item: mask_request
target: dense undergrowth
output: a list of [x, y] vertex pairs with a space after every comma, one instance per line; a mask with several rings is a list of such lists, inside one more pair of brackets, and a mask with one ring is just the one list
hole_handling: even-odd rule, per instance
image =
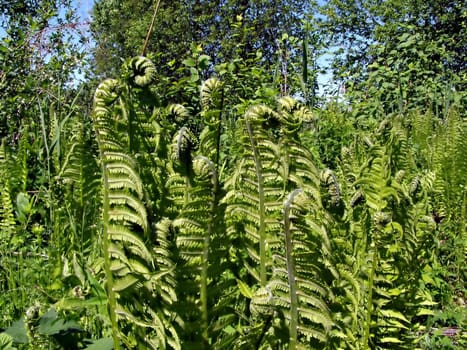
[[[420, 108], [384, 110], [376, 97], [355, 105], [331, 101], [313, 110], [291, 96], [279, 96], [263, 85], [241, 85], [239, 70], [225, 66], [199, 86], [196, 79], [181, 80], [184, 101], [162, 106], [156, 69], [148, 58], [136, 57], [124, 63], [120, 77], [103, 81], [95, 90], [93, 111], [88, 115], [75, 107], [75, 101], [62, 107], [45, 100], [40, 102], [40, 125], [23, 125], [15, 140], [3, 139], [0, 151], [0, 310], [0, 349], [412, 349], [461, 349], [467, 346], [466, 276], [467, 170], [467, 120], [465, 116], [465, 96], [456, 92], [444, 109]], [[250, 78], [260, 80], [261, 72], [251, 72]], [[251, 98], [235, 98], [250, 93]]]

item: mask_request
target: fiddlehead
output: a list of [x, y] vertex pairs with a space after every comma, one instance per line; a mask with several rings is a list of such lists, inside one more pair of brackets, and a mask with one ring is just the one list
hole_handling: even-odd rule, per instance
[[196, 147], [196, 139], [192, 132], [186, 127], [183, 127], [173, 136], [171, 158], [172, 162], [177, 169], [184, 175], [189, 176], [191, 171], [192, 163], [192, 153]]
[[[219, 79], [215, 78], [210, 78], [203, 83], [201, 87], [201, 106], [204, 111], [214, 110], [215, 111], [222, 109], [223, 99], [223, 84]], [[209, 122], [209, 120], [204, 120], [205, 123]], [[214, 120], [215, 123], [218, 120]]]
[[122, 72], [122, 78], [126, 81], [131, 85], [138, 87], [146, 87], [153, 83], [156, 76], [156, 68], [153, 62], [149, 59], [145, 57], [141, 56], [136, 57], [132, 58], [123, 65]]
[[205, 126], [200, 135], [200, 153], [208, 158], [216, 164], [217, 171], [219, 171], [220, 163], [221, 149], [220, 151], [221, 143], [222, 115], [224, 106], [224, 91], [222, 82], [216, 78], [211, 78], [204, 82], [201, 88], [201, 118]]
[[341, 201], [341, 190], [336, 176], [333, 171], [329, 169], [324, 169], [326, 170], [321, 171], [320, 178], [322, 186], [326, 188], [327, 192], [327, 196], [324, 196], [328, 201], [330, 205], [334, 207], [339, 205]]
[[[301, 188], [306, 191], [318, 188], [319, 180], [318, 171], [316, 166], [320, 160], [313, 155], [311, 150], [307, 147], [303, 147], [304, 143], [302, 137], [303, 126], [313, 120], [313, 115], [309, 109], [290, 97], [284, 97], [278, 100], [279, 105], [278, 116], [280, 123], [280, 137], [278, 141], [280, 149], [281, 175], [284, 180], [284, 195], [296, 188]], [[312, 196], [318, 199], [320, 195], [316, 193]]]
[[173, 104], [168, 107], [168, 118], [175, 121], [180, 124], [184, 124], [188, 122], [191, 117], [190, 113], [187, 108], [180, 104]]

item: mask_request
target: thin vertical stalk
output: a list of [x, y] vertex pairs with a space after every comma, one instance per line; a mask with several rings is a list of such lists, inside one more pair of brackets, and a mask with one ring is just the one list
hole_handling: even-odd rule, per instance
[[117, 307], [116, 298], [113, 288], [113, 279], [112, 272], [110, 267], [111, 263], [111, 258], [109, 253], [110, 243], [110, 238], [107, 229], [110, 224], [109, 221], [109, 212], [110, 208], [108, 190], [108, 180], [106, 174], [106, 167], [103, 163], [104, 188], [103, 211], [103, 238], [104, 260], [105, 270], [107, 281], [106, 286], [108, 298], [108, 310], [110, 318], [114, 345], [115, 350], [120, 350], [119, 338], [118, 333], [119, 335], [118, 321], [115, 312]]
[[200, 297], [201, 306], [202, 328], [202, 335], [205, 345], [207, 346], [209, 339], [208, 328], [209, 322], [208, 299], [208, 291], [207, 289], [208, 271], [209, 247], [210, 243], [210, 232], [212, 228], [212, 224], [208, 226], [208, 231], [204, 239], [203, 253], [202, 258], [201, 274]]
[[218, 181], [218, 176], [217, 171], [213, 168], [212, 181], [212, 187], [210, 209], [209, 208], [210, 215], [207, 227], [207, 231], [204, 240], [202, 261], [201, 280], [201, 287], [200, 294], [202, 310], [203, 334], [203, 338], [208, 345], [209, 339], [208, 329], [209, 321], [208, 294], [208, 287], [207, 289], [208, 282], [209, 252], [211, 241], [211, 237], [214, 233], [217, 203]]
[[101, 136], [98, 129], [96, 131], [96, 135], [99, 148], [103, 181], [103, 212], [102, 216], [103, 222], [103, 239], [102, 237], [103, 244], [104, 268], [107, 280], [106, 282], [106, 286], [108, 301], [107, 307], [111, 325], [113, 342], [113, 350], [120, 350], [119, 330], [117, 316], [115, 312], [117, 305], [115, 293], [113, 289], [113, 277], [111, 269], [111, 257], [109, 252], [110, 246], [110, 235], [108, 232], [108, 228], [110, 224], [109, 213], [110, 209], [109, 188], [107, 173], [108, 173], [106, 165], [105, 156], [102, 145]]
[[221, 101], [216, 132], [216, 143], [215, 147], [214, 164], [209, 160], [212, 165], [212, 175], [211, 182], [212, 186], [211, 195], [211, 201], [209, 211], [210, 215], [209, 216], [207, 228], [207, 233], [204, 239], [202, 262], [201, 281], [201, 289], [200, 293], [202, 309], [203, 333], [203, 337], [207, 345], [209, 341], [208, 327], [209, 323], [208, 292], [207, 286], [208, 284], [209, 253], [211, 241], [211, 238], [214, 233], [215, 228], [216, 212], [218, 204], [219, 174], [220, 148], [221, 125], [224, 96], [224, 91], [222, 91]]
[[377, 260], [377, 246], [373, 241], [371, 244], [373, 250], [372, 255], [372, 264], [370, 272], [368, 285], [369, 291], [368, 289], [367, 310], [365, 323], [365, 327], [363, 343], [364, 348], [370, 349], [370, 345], [368, 343], [370, 338], [371, 324], [371, 319], [373, 312], [373, 287], [375, 275]]
[[[52, 183], [51, 166], [50, 162], [51, 160], [50, 151], [45, 123], [44, 114], [40, 103], [38, 103], [40, 118], [42, 135], [45, 148], [46, 155], [46, 159], [48, 186], [48, 193], [52, 193], [51, 185]], [[51, 222], [55, 222], [54, 217], [54, 206], [50, 204], [50, 209], [49, 213]]]
[[149, 29], [148, 30], [143, 47], [141, 55], [144, 56], [146, 52], [149, 41], [149, 39], [152, 33], [154, 27], [155, 21], [158, 11], [160, 4], [160, 0], [158, 0], [156, 4], [155, 10], [153, 14]]
[[254, 137], [251, 125], [247, 117], [245, 117], [245, 121], [247, 130], [252, 147], [255, 164], [255, 168], [257, 177], [258, 192], [259, 198], [259, 230], [258, 228], [259, 236], [260, 264], [260, 283], [261, 287], [265, 287], [267, 282], [266, 263], [266, 237], [265, 216], [266, 214], [265, 209], [264, 186], [264, 182], [262, 174], [262, 166], [257, 147], [256, 141]]
[[296, 349], [298, 333], [298, 302], [297, 289], [295, 275], [295, 266], [292, 253], [293, 248], [292, 241], [290, 214], [290, 209], [296, 195], [297, 195], [303, 191], [300, 189], [295, 189], [289, 196], [284, 205], [284, 224], [285, 246], [286, 259], [288, 279], [289, 285], [290, 307], [289, 341], [289, 350], [294, 350]]

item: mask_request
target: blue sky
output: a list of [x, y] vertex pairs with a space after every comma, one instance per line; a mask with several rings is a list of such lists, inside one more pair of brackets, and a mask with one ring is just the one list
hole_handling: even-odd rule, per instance
[[[73, 0], [73, 6], [77, 8], [78, 10], [78, 15], [80, 16], [81, 20], [85, 21], [90, 19], [90, 15], [94, 1], [95, 0]], [[3, 28], [0, 27], [0, 38], [2, 37], [5, 32]]]
[[95, 0], [74, 0], [74, 6], [78, 9], [78, 13], [80, 17], [84, 20], [89, 19], [90, 17], [90, 12], [92, 8], [94, 1]]
[[[91, 15], [91, 11], [95, 0], [73, 0], [73, 6], [76, 8], [81, 21], [86, 22], [90, 21]], [[318, 78], [319, 89], [319, 93], [322, 94], [324, 93], [324, 85], [328, 84], [331, 80], [331, 76], [328, 72], [328, 74], [320, 74]], [[330, 56], [326, 55], [319, 60], [321, 65], [326, 64], [325, 61]], [[0, 27], [0, 39], [3, 31]]]

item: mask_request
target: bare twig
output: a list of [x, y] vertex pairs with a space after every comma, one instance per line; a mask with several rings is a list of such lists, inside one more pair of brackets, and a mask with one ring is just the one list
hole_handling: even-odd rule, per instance
[[158, 0], [156, 5], [155, 10], [153, 14], [150, 26], [147, 33], [142, 51], [142, 56], [145, 56], [150, 36], [153, 30], [157, 13], [159, 8], [160, 2], [160, 0]]

